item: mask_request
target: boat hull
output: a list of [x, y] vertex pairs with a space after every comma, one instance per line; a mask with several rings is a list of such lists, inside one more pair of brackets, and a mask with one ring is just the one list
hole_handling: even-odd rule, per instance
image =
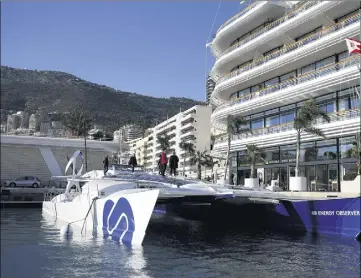
[[159, 194], [159, 190], [147, 190], [143, 191], [131, 190], [124, 190], [112, 194], [105, 198], [98, 199], [82, 198], [77, 199], [70, 202], [61, 202], [57, 203], [51, 202], [43, 202], [43, 212], [52, 216], [56, 219], [66, 222], [68, 226], [75, 227], [79, 230], [82, 235], [87, 234], [101, 234], [105, 237], [109, 237], [124, 244], [131, 244], [135, 245], [142, 244], [148, 224]]
[[208, 203], [172, 203], [164, 205], [157, 205], [157, 213], [170, 214], [176, 215], [186, 219], [201, 221], [210, 224], [218, 229], [240, 229], [244, 230], [255, 229], [259, 229], [280, 230], [295, 233], [329, 234], [356, 237], [360, 231], [360, 197], [355, 198], [326, 199], [318, 200], [280, 200], [277, 202], [262, 200], [255, 201], [248, 198], [234, 198], [218, 200]]
[[282, 228], [289, 230], [304, 231], [316, 234], [329, 234], [356, 237], [360, 231], [360, 197], [355, 198], [343, 198], [335, 199], [313, 200], [290, 201], [286, 200], [281, 200], [279, 205], [275, 206], [274, 218], [276, 223]]

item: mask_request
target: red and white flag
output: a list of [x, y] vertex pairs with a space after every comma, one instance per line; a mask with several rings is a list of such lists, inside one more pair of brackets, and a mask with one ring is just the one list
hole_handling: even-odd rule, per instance
[[348, 48], [349, 54], [358, 53], [360, 54], [361, 52], [361, 42], [357, 40], [353, 39], [346, 39], [347, 46]]

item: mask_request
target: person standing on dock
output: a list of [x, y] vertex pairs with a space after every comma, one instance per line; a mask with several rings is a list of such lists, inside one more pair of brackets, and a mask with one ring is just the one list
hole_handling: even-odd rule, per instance
[[166, 168], [168, 161], [167, 155], [166, 154], [164, 149], [161, 154], [160, 162], [161, 166], [160, 164], [161, 168], [160, 166], [161, 170], [161, 175], [164, 176], [165, 174]]
[[108, 170], [109, 162], [109, 160], [108, 155], [106, 155], [103, 161], [104, 174], [105, 176]]
[[161, 175], [161, 154], [159, 154], [159, 158], [157, 163], [159, 175]]
[[137, 162], [135, 152], [130, 158], [129, 162], [128, 163], [131, 167], [132, 168], [132, 172], [134, 172], [134, 167], [138, 166], [137, 165]]
[[178, 167], [179, 158], [178, 157], [175, 152], [174, 150], [173, 153], [170, 157], [169, 161], [170, 171], [170, 175], [174, 174], [175, 177], [176, 175], [176, 170]]

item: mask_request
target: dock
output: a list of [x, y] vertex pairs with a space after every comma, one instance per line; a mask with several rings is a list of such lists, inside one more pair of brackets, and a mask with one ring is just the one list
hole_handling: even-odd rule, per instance
[[47, 194], [55, 196], [64, 192], [65, 188], [10, 188], [2, 187], [1, 189], [0, 208], [41, 208], [44, 200], [44, 195]]

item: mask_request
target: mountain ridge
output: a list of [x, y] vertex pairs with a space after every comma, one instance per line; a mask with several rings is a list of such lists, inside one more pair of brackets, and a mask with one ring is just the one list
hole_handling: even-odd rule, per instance
[[128, 122], [134, 122], [145, 121], [147, 126], [151, 126], [172, 116], [195, 105], [204, 105], [203, 102], [185, 98], [174, 97], [164, 98], [158, 98], [120, 90], [117, 90], [105, 85], [101, 85], [87, 81], [69, 73], [58, 71], [18, 69], [7, 66], [1, 66], [1, 105], [2, 123], [6, 118], [6, 114], [12, 111], [22, 111], [33, 113], [40, 110], [47, 113], [52, 112], [64, 113], [77, 108], [82, 107], [94, 116], [95, 123], [101, 125], [107, 129], [115, 129]]

